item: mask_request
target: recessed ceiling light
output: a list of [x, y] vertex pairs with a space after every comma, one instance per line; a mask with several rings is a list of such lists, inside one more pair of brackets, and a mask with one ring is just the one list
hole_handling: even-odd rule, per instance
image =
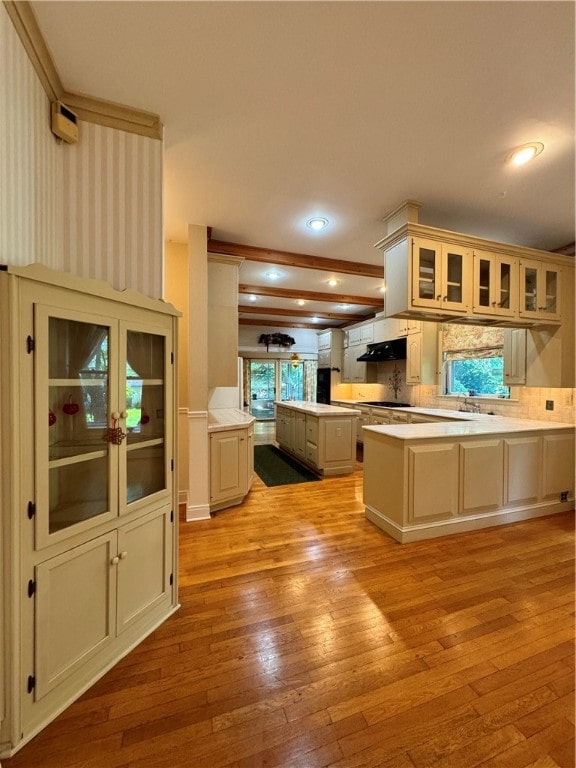
[[306, 221], [306, 226], [316, 232], [318, 232], [324, 229], [328, 226], [329, 222], [327, 218], [321, 217], [313, 217]]
[[304, 306], [306, 302], [304, 301], [306, 300], [299, 299], [298, 301], [297, 299], [297, 304], [300, 306]]
[[280, 272], [279, 272], [275, 270], [272, 270], [265, 273], [266, 277], [271, 280], [275, 280], [277, 279], [281, 276]]
[[338, 305], [340, 309], [344, 310], [348, 310], [350, 306], [349, 304], [343, 303]]
[[318, 317], [314, 316], [312, 318], [312, 322], [316, 323], [317, 321], [318, 323]]
[[544, 150], [544, 145], [539, 142], [531, 142], [515, 149], [511, 154], [510, 161], [515, 165], [522, 165], [530, 161], [540, 154]]
[[339, 281], [338, 280], [334, 278], [330, 278], [327, 282], [330, 287], [336, 287], [339, 283]]
[[383, 285], [378, 289], [383, 293], [386, 292], [386, 287], [387, 286]]
[[252, 302], [256, 302], [257, 300], [257, 296], [255, 295], [250, 295], [249, 297], [249, 301]]

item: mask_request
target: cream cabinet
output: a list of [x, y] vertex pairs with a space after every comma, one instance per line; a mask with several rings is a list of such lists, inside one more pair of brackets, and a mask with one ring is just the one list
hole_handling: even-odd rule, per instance
[[511, 257], [485, 251], [473, 250], [473, 267], [474, 271], [473, 288], [473, 313], [503, 317], [514, 317], [517, 312], [518, 304], [518, 286], [519, 282], [518, 259]]
[[177, 608], [177, 515], [175, 410], [175, 363], [177, 311], [169, 305], [129, 291], [119, 293], [103, 282], [84, 280], [36, 266], [0, 270], [0, 357], [3, 373], [0, 395], [0, 441], [3, 470], [0, 479], [2, 510], [3, 605], [15, 608], [1, 616], [6, 638], [3, 688], [14, 692], [0, 731], [3, 755], [16, 750]]
[[253, 423], [243, 426], [209, 432], [210, 448], [210, 510], [215, 511], [241, 503], [250, 489], [253, 478]]
[[290, 440], [290, 435], [282, 428], [275, 434], [280, 448], [296, 458], [320, 475], [331, 475], [346, 474], [354, 471], [356, 444], [356, 427], [357, 413], [343, 407], [314, 404], [296, 400], [294, 403], [277, 406], [277, 425], [279, 416], [286, 419], [287, 415], [282, 416], [282, 412], [290, 412], [294, 425], [303, 425], [305, 441], [304, 456], [301, 449], [301, 426], [294, 427], [299, 438]]
[[504, 382], [507, 386], [522, 385], [526, 384], [526, 366], [527, 330], [519, 328], [506, 328], [504, 331], [504, 346], [503, 350], [504, 372]]
[[386, 283], [385, 312], [387, 317], [441, 321], [466, 317], [482, 324], [518, 327], [554, 326], [564, 321], [564, 292], [568, 293], [568, 303], [573, 303], [573, 261], [561, 255], [513, 245], [505, 244], [416, 224], [410, 222], [375, 245], [383, 250]]
[[455, 312], [469, 313], [471, 305], [471, 296], [472, 278], [470, 270], [470, 253], [468, 249], [459, 246], [421, 238], [411, 238], [411, 302], [413, 306]]
[[318, 336], [318, 357], [317, 364], [318, 368], [330, 368], [338, 372], [342, 369], [343, 333], [341, 330], [335, 329], [322, 332]]
[[439, 425], [433, 431], [413, 418], [414, 428], [401, 434], [386, 434], [386, 430], [366, 429], [364, 436], [364, 500], [367, 518], [400, 542], [419, 540], [573, 509], [575, 486], [574, 457], [574, 427], [566, 425], [551, 426], [541, 422], [534, 422], [534, 427], [527, 425], [525, 420], [503, 419], [493, 422], [476, 422], [472, 425], [460, 424], [457, 433], [448, 425]]
[[555, 265], [539, 261], [520, 259], [520, 304], [519, 311], [520, 317], [551, 321], [559, 321], [561, 317], [560, 295], [562, 276], [562, 269]]
[[342, 383], [373, 383], [377, 381], [377, 375], [376, 364], [363, 362], [356, 359], [364, 352], [363, 347], [358, 346], [349, 346], [343, 350]]

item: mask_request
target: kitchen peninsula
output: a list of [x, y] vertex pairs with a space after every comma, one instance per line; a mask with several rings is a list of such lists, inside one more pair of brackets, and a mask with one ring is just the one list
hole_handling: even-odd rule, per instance
[[448, 422], [377, 425], [364, 427], [364, 502], [366, 518], [401, 543], [487, 527], [574, 509], [574, 473], [575, 425], [475, 414], [454, 412], [454, 421]]
[[357, 420], [360, 412], [354, 409], [302, 401], [281, 401], [275, 403], [276, 413], [276, 438], [280, 448], [322, 476], [348, 474], [354, 471], [356, 458], [356, 440]]

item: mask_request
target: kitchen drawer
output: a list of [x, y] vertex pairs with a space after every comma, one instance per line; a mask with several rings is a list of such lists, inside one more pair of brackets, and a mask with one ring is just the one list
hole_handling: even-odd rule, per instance
[[318, 418], [306, 416], [306, 440], [317, 445], [318, 441]]
[[316, 466], [318, 465], [318, 448], [316, 444], [311, 442], [306, 442], [306, 461]]

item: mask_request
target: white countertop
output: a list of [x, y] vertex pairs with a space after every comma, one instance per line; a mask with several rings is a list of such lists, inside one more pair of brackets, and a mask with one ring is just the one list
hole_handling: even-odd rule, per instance
[[305, 401], [275, 401], [275, 406], [282, 406], [317, 416], [353, 415], [359, 415], [360, 411], [346, 407], [336, 406]]
[[[478, 435], [499, 434], [538, 431], [549, 431], [565, 429], [576, 430], [573, 424], [526, 419], [521, 419], [483, 414], [461, 414], [462, 416], [473, 417], [462, 421], [387, 425], [376, 425], [362, 427], [366, 433], [373, 432], [400, 440], [412, 440], [438, 438], [453, 438]], [[418, 409], [421, 413], [425, 410], [432, 414], [437, 413], [436, 409]]]
[[211, 410], [208, 412], [208, 432], [222, 431], [234, 428], [249, 426], [255, 421], [255, 417], [237, 408], [220, 408]]

